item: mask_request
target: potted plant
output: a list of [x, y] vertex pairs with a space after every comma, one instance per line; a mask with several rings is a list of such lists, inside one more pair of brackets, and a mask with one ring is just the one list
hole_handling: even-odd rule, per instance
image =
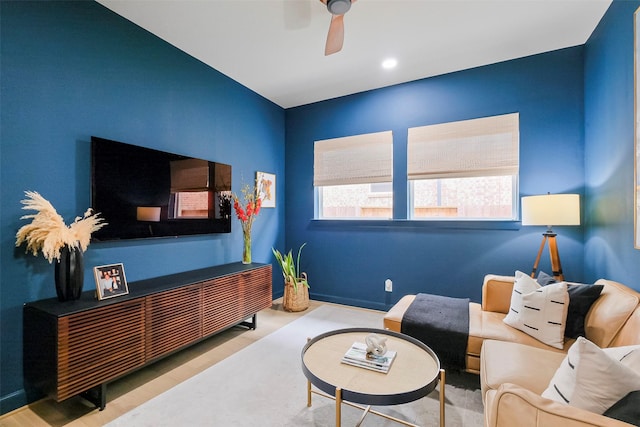
[[306, 310], [309, 306], [309, 295], [308, 290], [309, 286], [306, 273], [300, 271], [299, 265], [301, 252], [306, 243], [304, 243], [298, 250], [297, 258], [295, 264], [291, 250], [286, 255], [282, 255], [278, 250], [271, 248], [282, 272], [284, 280], [284, 287], [283, 308], [287, 311], [296, 312]]

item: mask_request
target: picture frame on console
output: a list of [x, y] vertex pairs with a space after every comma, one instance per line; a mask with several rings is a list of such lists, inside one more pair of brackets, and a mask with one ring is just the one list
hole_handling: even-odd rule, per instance
[[116, 263], [118, 264], [105, 265], [93, 267], [98, 300], [102, 300], [125, 295], [129, 293], [128, 285], [126, 279], [123, 263]]
[[276, 175], [271, 173], [261, 172], [257, 171], [256, 174], [256, 183], [258, 190], [259, 195], [262, 200], [261, 208], [276, 208]]

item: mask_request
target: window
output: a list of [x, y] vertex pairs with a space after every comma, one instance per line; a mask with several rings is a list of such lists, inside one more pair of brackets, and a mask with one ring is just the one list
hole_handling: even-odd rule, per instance
[[183, 191], [179, 192], [172, 192], [170, 198], [170, 204], [169, 219], [187, 219], [208, 218], [211, 207], [210, 204], [210, 200], [213, 193], [208, 191], [200, 191], [194, 192]]
[[392, 131], [374, 133], [317, 141], [314, 145], [314, 186], [316, 190], [317, 217], [325, 219], [368, 218], [391, 218], [393, 197], [391, 185], [392, 179]]
[[408, 132], [408, 155], [407, 172], [409, 183], [410, 219], [516, 219], [517, 191], [519, 164], [519, 115], [515, 113], [504, 115], [412, 128]]

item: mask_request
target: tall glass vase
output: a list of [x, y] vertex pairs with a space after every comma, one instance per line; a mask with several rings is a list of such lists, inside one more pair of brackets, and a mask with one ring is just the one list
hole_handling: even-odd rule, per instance
[[251, 264], [252, 262], [251, 245], [251, 232], [247, 230], [243, 230], [243, 237], [244, 243], [243, 248], [242, 263], [245, 264]]

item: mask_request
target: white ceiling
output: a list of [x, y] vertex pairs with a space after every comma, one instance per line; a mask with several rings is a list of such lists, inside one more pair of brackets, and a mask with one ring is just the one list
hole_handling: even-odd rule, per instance
[[[345, 16], [345, 43], [342, 52], [324, 57], [324, 45], [331, 15], [319, 0], [98, 0], [98, 2], [282, 107], [287, 108], [400, 83], [572, 46], [584, 44], [613, 0], [359, 0]], [[393, 71], [383, 70], [379, 64], [387, 57], [397, 57], [398, 65]]]

